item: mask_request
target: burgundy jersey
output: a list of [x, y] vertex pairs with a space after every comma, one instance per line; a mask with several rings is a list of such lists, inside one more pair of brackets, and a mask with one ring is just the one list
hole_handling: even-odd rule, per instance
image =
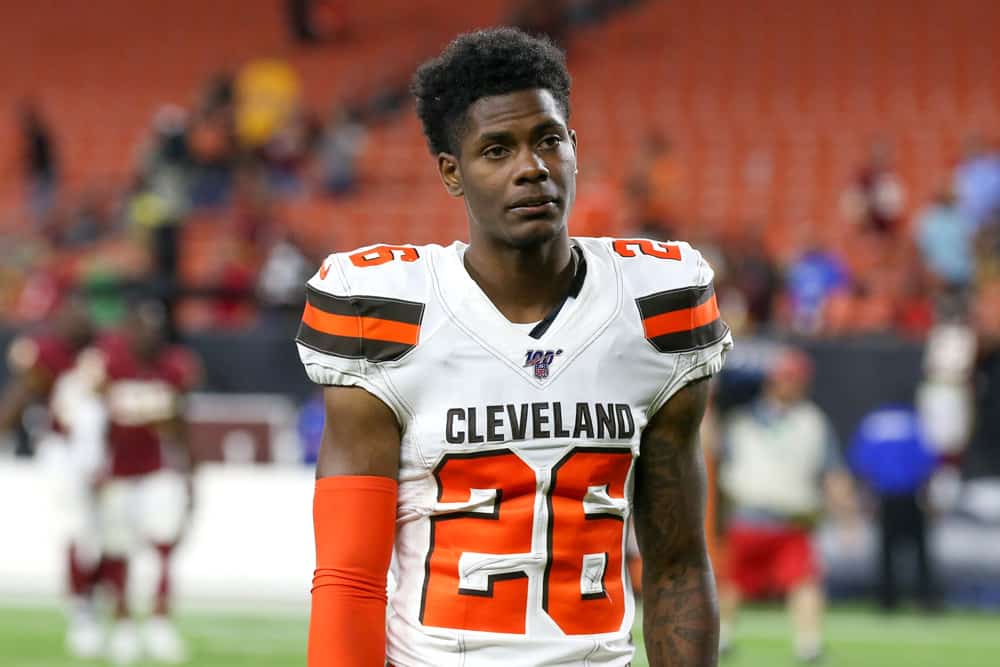
[[11, 343], [8, 354], [11, 368], [16, 373], [34, 373], [45, 381], [45, 401], [49, 399], [55, 379], [74, 366], [78, 350], [68, 341], [58, 336], [50, 334], [39, 334], [39, 335], [19, 337]]
[[38, 334], [38, 335], [19, 337], [12, 342], [8, 351], [9, 364], [14, 374], [31, 374], [35, 376], [42, 392], [40, 398], [50, 409], [49, 427], [54, 431], [63, 432], [63, 427], [51, 412], [51, 399], [56, 380], [64, 373], [73, 368], [79, 349], [66, 339], [54, 334]]
[[163, 467], [164, 463], [158, 426], [177, 417], [183, 395], [193, 387], [199, 375], [200, 365], [192, 352], [177, 346], [166, 346], [149, 359], [143, 359], [134, 352], [126, 340], [117, 336], [109, 336], [99, 341], [97, 348], [103, 363], [109, 420], [108, 439], [110, 462], [110, 472], [113, 477], [125, 477], [151, 473]]

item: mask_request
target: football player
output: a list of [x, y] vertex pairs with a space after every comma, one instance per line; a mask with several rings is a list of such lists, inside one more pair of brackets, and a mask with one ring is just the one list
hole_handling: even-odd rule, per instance
[[[570, 81], [563, 54], [549, 42], [506, 27], [462, 35], [417, 71], [411, 88], [444, 189], [464, 202], [470, 240], [445, 246], [377, 245], [329, 257], [308, 284], [307, 303], [297, 340], [306, 372], [324, 391], [326, 423], [318, 461], [314, 503], [316, 552], [308, 657], [310, 667], [405, 667], [542, 665], [624, 667], [634, 658], [630, 634], [635, 612], [625, 555], [628, 523], [633, 518], [643, 562], [644, 636], [651, 666], [703, 667], [717, 663], [718, 625], [715, 585], [703, 535], [704, 473], [697, 435], [708, 392], [707, 378], [720, 370], [732, 339], [719, 314], [709, 266], [690, 244], [639, 239], [571, 238], [567, 226], [576, 191], [578, 137], [570, 127]], [[396, 586], [386, 615], [386, 579], [391, 560]]]
[[102, 637], [93, 602], [100, 557], [99, 530], [97, 526], [94, 481], [101, 466], [103, 453], [100, 430], [100, 406], [88, 398], [70, 372], [80, 352], [92, 339], [92, 327], [84, 299], [70, 294], [56, 309], [52, 326], [45, 332], [17, 337], [7, 349], [11, 378], [0, 397], [0, 432], [8, 430], [16, 425], [30, 405], [43, 404], [48, 408], [48, 418], [36, 440], [37, 454], [56, 472], [60, 511], [67, 527], [66, 567], [69, 601], [66, 646], [71, 655], [84, 659], [96, 657], [100, 654]]
[[[93, 349], [82, 352], [79, 364], [96, 383], [106, 405], [108, 464], [99, 499], [104, 553], [100, 575], [113, 594], [115, 620], [107, 644], [108, 657], [116, 664], [129, 664], [139, 659], [143, 651], [154, 660], [176, 664], [187, 659], [185, 646], [170, 619], [170, 557], [182, 535], [190, 507], [190, 478], [178, 470], [190, 470], [191, 459], [183, 450], [186, 444], [183, 434], [184, 397], [200, 378], [200, 365], [193, 353], [181, 346], [166, 344], [164, 310], [158, 302], [145, 301], [131, 309], [121, 332], [103, 337]], [[154, 607], [141, 633], [130, 615], [127, 587], [129, 558], [140, 549], [151, 545], [159, 555], [160, 567]]]

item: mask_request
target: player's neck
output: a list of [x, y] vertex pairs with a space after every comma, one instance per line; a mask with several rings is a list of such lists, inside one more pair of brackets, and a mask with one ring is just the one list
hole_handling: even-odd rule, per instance
[[465, 266], [470, 276], [505, 317], [512, 322], [535, 322], [544, 318], [554, 306], [564, 298], [574, 275], [574, 262], [568, 237], [560, 236], [548, 243], [529, 248], [498, 247], [484, 243], [472, 243], [465, 253]]

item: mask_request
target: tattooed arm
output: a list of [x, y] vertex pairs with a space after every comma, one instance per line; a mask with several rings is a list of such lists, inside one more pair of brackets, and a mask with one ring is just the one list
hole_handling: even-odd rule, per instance
[[642, 588], [645, 643], [650, 667], [705, 667], [718, 665], [718, 612], [714, 578], [706, 547], [704, 531], [705, 480], [703, 458], [699, 447], [698, 432], [708, 398], [708, 380], [704, 379], [692, 383], [678, 392], [653, 416], [643, 435], [635, 488], [635, 527], [643, 564]]

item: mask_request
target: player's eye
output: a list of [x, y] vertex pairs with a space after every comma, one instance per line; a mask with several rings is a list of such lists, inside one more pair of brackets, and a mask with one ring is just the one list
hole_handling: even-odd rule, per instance
[[498, 145], [493, 145], [488, 147], [483, 151], [482, 155], [489, 159], [501, 159], [508, 154], [508, 150], [506, 147]]
[[547, 148], [549, 149], [558, 147], [562, 142], [562, 138], [558, 135], [549, 135], [542, 139], [540, 144], [543, 148]]

